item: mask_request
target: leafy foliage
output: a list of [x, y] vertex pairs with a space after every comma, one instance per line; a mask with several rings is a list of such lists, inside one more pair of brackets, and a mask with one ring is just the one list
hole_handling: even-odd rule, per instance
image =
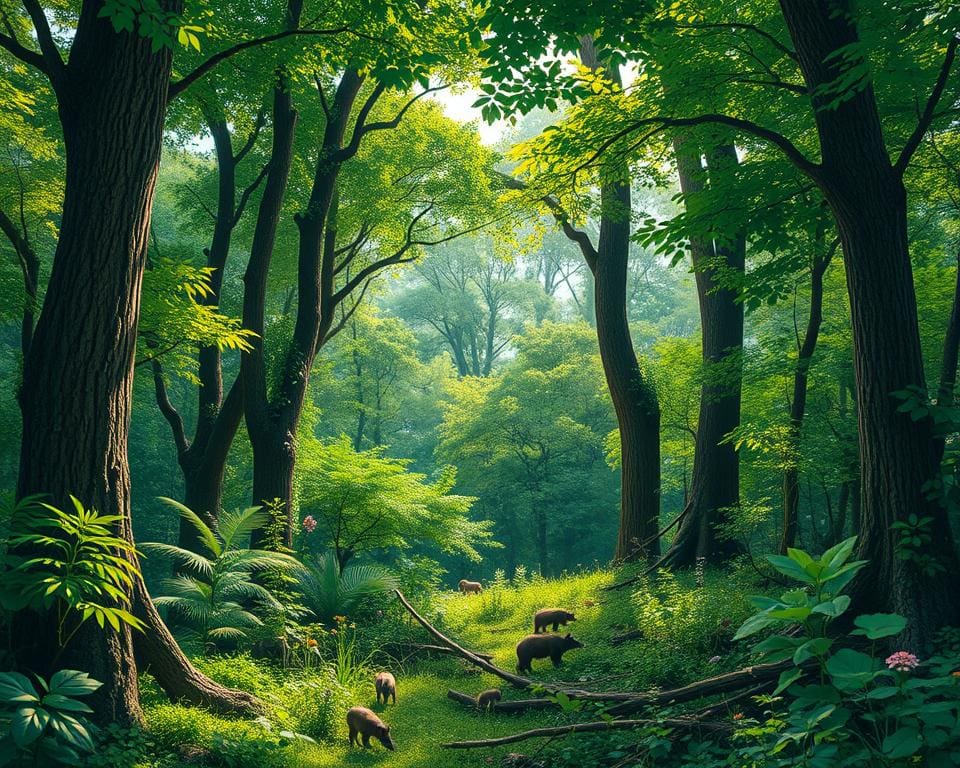
[[23, 675], [16, 672], [0, 672], [0, 757], [5, 765], [43, 768], [47, 766], [78, 765], [82, 756], [95, 750], [92, 733], [93, 727], [83, 715], [94, 712], [81, 698], [93, 693], [103, 685], [82, 672], [71, 670], [59, 670], [47, 681], [38, 676], [36, 685]]
[[34, 609], [55, 611], [58, 644], [62, 650], [84, 622], [93, 617], [100, 627], [119, 631], [122, 623], [141, 630], [144, 624], [128, 610], [133, 581], [140, 576], [133, 546], [115, 530], [125, 521], [118, 515], [100, 515], [96, 510], [88, 509], [76, 498], [71, 496], [72, 509], [64, 510], [39, 501], [39, 497], [29, 497], [21, 500], [12, 511], [3, 562], [3, 583], [0, 589], [0, 599], [7, 610]]
[[221, 514], [214, 529], [186, 506], [170, 499], [165, 499], [197, 531], [205, 553], [198, 553], [173, 545], [161, 543], [144, 543], [143, 550], [173, 561], [182, 572], [162, 582], [165, 594], [155, 598], [156, 605], [170, 609], [173, 618], [183, 625], [186, 640], [205, 649], [211, 649], [226, 641], [234, 643], [247, 639], [250, 630], [261, 625], [263, 621], [247, 606], [251, 604], [271, 608], [278, 608], [278, 600], [271, 590], [254, 580], [255, 573], [267, 571], [288, 571], [298, 566], [297, 561], [285, 553], [245, 548], [244, 543], [251, 532], [263, 526], [266, 521], [266, 512], [257, 507]]
[[397, 586], [397, 582], [388, 569], [376, 564], [347, 565], [341, 569], [333, 552], [307, 559], [291, 574], [305, 606], [322, 622], [332, 624], [335, 616], [353, 616], [363, 603], [377, 596], [388, 593]]

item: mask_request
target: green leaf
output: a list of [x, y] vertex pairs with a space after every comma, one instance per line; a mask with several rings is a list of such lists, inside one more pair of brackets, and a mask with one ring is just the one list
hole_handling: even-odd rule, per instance
[[843, 648], [827, 660], [826, 668], [832, 679], [834, 685], [841, 690], [850, 691], [861, 688], [874, 678], [877, 670], [877, 666], [873, 658], [865, 654], [851, 649]]
[[902, 616], [895, 614], [870, 614], [857, 616], [853, 622], [859, 629], [852, 631], [851, 635], [861, 635], [873, 640], [900, 634], [907, 625], [907, 620]]
[[733, 640], [739, 640], [754, 634], [777, 622], [765, 612], [761, 612], [747, 619], [740, 627], [734, 635]]
[[87, 673], [75, 670], [60, 670], [53, 675], [50, 680], [50, 694], [57, 694], [68, 697], [73, 697], [89, 695], [101, 687], [102, 683], [90, 677]]
[[845, 595], [840, 595], [832, 600], [820, 603], [813, 607], [812, 613], [817, 613], [832, 617], [836, 617], [842, 615], [847, 609], [851, 602], [851, 598]]
[[922, 740], [916, 728], [912, 727], [905, 727], [899, 729], [885, 738], [882, 743], [882, 750], [885, 756], [890, 759], [899, 759], [910, 756], [916, 753], [922, 745]]
[[786, 670], [780, 674], [777, 686], [773, 693], [774, 697], [780, 694], [801, 677], [803, 673], [800, 669], [795, 668]]
[[788, 577], [806, 584], [812, 585], [816, 585], [816, 579], [809, 574], [799, 563], [789, 557], [778, 555], [770, 555], [766, 558], [776, 570], [782, 574]]
[[829, 638], [822, 637], [809, 640], [797, 649], [793, 657], [794, 663], [799, 665], [811, 658], [815, 656], [822, 656], [828, 651], [831, 646], [833, 641]]
[[50, 721], [50, 714], [42, 708], [34, 706], [26, 706], [20, 708], [10, 716], [10, 732], [16, 742], [20, 747], [24, 747], [36, 741], [43, 733]]
[[35, 688], [28, 678], [18, 672], [5, 672], [0, 674], [0, 700], [12, 703], [39, 703], [39, 698]]

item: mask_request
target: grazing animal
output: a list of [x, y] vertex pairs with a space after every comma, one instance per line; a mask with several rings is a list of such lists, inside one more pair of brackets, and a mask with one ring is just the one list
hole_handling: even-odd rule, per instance
[[377, 738], [383, 746], [392, 751], [396, 749], [390, 733], [390, 727], [384, 724], [374, 712], [364, 707], [354, 707], [347, 711], [346, 717], [349, 730], [349, 740], [351, 746], [358, 745], [358, 735], [365, 749], [370, 747], [370, 737]]
[[375, 683], [377, 703], [380, 704], [382, 695], [382, 702], [385, 706], [388, 702], [388, 698], [392, 697], [393, 703], [396, 704], [396, 682], [395, 678], [390, 672], [382, 671], [377, 674], [375, 678]]
[[470, 593], [478, 594], [482, 592], [483, 588], [481, 582], [475, 582], [464, 579], [461, 579], [458, 585], [460, 591], [464, 594], [472, 594]]
[[565, 635], [553, 634], [532, 634], [519, 641], [516, 647], [519, 672], [532, 672], [531, 659], [550, 658], [555, 668], [562, 664], [562, 656], [566, 651], [577, 648], [582, 648], [583, 644], [572, 637], [569, 632]]
[[534, 617], [534, 634], [546, 631], [547, 627], [552, 624], [553, 631], [556, 632], [560, 625], [566, 625], [568, 622], [576, 620], [575, 614], [561, 609], [550, 608], [537, 611]]
[[482, 692], [477, 696], [476, 702], [479, 709], [488, 711], [493, 707], [495, 703], [500, 701], [502, 697], [501, 691], [498, 689], [490, 689]]

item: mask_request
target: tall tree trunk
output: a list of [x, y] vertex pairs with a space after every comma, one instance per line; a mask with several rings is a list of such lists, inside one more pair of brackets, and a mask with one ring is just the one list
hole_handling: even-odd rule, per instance
[[[354, 70], [346, 70], [340, 79], [330, 109], [308, 203], [302, 213], [295, 216], [299, 234], [297, 296], [297, 315], [292, 338], [288, 347], [276, 392], [268, 396], [262, 343], [244, 357], [254, 360], [247, 368], [244, 381], [245, 407], [254, 460], [253, 504], [271, 507], [284, 528], [283, 538], [288, 546], [292, 543], [292, 508], [296, 434], [316, 352], [333, 323], [334, 267], [336, 239], [336, 188], [340, 167], [339, 152], [363, 78]], [[249, 307], [252, 320], [262, 329], [267, 272], [274, 239], [272, 234], [268, 241], [263, 239], [254, 272], [248, 265], [249, 290], [254, 289], [258, 297]], [[280, 188], [280, 197], [268, 202], [269, 227], [275, 232], [283, 195]], [[264, 531], [254, 531], [252, 541], [256, 546], [264, 542]], [[288, 93], [279, 93], [277, 97], [286, 99], [286, 108], [293, 115]], [[293, 155], [291, 147], [285, 150], [289, 159]], [[291, 118], [289, 136], [293, 136], [293, 122]], [[284, 178], [285, 182], [290, 162], [288, 158]], [[248, 308], [245, 301], [245, 325]]]
[[958, 252], [955, 288], [950, 315], [945, 335], [941, 363], [941, 367], [937, 397], [938, 403], [945, 406], [952, 406], [954, 402], [954, 395], [956, 384], [958, 360], [958, 352], [960, 352], [960, 254]]
[[[238, 382], [234, 384], [225, 401], [223, 395], [222, 355], [218, 346], [202, 346], [198, 352], [197, 419], [192, 439], [188, 440], [182, 418], [170, 401], [159, 362], [154, 360], [153, 371], [155, 395], [159, 408], [171, 427], [184, 480], [184, 503], [209, 523], [214, 525], [222, 507], [223, 480], [228, 455], [242, 417], [242, 391]], [[200, 298], [200, 302], [209, 306], [220, 305], [224, 271], [238, 214], [236, 195], [236, 171], [239, 160], [234, 154], [231, 134], [223, 114], [206, 116], [207, 124], [213, 138], [218, 170], [218, 200], [213, 234], [210, 247], [205, 249], [206, 265], [210, 270], [210, 293]], [[180, 518], [179, 546], [198, 552], [201, 546], [199, 534], [188, 520]]]
[[[826, 0], [781, 0], [781, 6], [812, 101], [823, 160], [814, 173], [835, 215], [844, 255], [853, 331], [855, 389], [858, 407], [862, 498], [858, 557], [870, 561], [853, 589], [855, 610], [891, 610], [907, 617], [910, 623], [903, 641], [914, 650], [925, 650], [937, 628], [960, 621], [960, 585], [955, 577], [960, 567], [946, 511], [924, 493], [924, 485], [940, 473], [940, 454], [929, 420], [913, 421], [908, 414], [898, 412], [898, 402], [893, 393], [924, 384], [916, 301], [908, 246], [906, 204], [901, 161], [894, 165], [888, 156], [873, 89], [869, 82], [831, 109], [822, 105], [822, 87], [841, 76], [842, 59], [835, 52], [854, 48], [859, 42], [852, 13], [845, 3]], [[891, 526], [913, 514], [930, 519], [931, 540], [921, 554], [937, 566], [931, 573], [916, 556], [905, 560], [897, 556], [898, 532]]]
[[[811, 266], [811, 291], [809, 315], [803, 339], [799, 348], [794, 372], [793, 395], [790, 406], [789, 440], [791, 453], [783, 480], [783, 526], [779, 552], [786, 555], [787, 549], [795, 546], [799, 515], [799, 470], [796, 459], [799, 455], [802, 425], [805, 414], [810, 364], [815, 351], [822, 322], [823, 278], [832, 256], [832, 249], [823, 253], [825, 246], [822, 236], [817, 239], [816, 247], [822, 251], [814, 255]], [[831, 533], [837, 528], [832, 524]]]
[[[601, 225], [596, 249], [581, 247], [593, 277], [594, 310], [601, 361], [617, 418], [621, 448], [621, 498], [619, 532], [614, 557], [619, 560], [659, 555], [659, 540], [656, 536], [659, 524], [660, 500], [660, 407], [654, 387], [644, 376], [636, 357], [627, 317], [627, 279], [629, 258], [631, 201], [629, 181], [625, 167], [617, 180], [607, 179], [601, 185]], [[581, 60], [595, 70], [599, 65], [592, 39], [585, 38], [581, 46]]]
[[[70, 493], [103, 513], [122, 517], [116, 533], [132, 541], [130, 518], [130, 482], [127, 449], [141, 281], [146, 257], [150, 215], [158, 168], [170, 70], [170, 50], [152, 53], [150, 41], [133, 34], [115, 33], [107, 20], [97, 18], [100, 3], [84, 2], [65, 75], [57, 90], [66, 151], [66, 187], [60, 234], [44, 305], [26, 361], [20, 399], [23, 415], [18, 497], [42, 492], [55, 504], [66, 505]], [[88, 621], [59, 658], [60, 666], [82, 669], [105, 684], [94, 696], [97, 719], [131, 725], [142, 720], [130, 630], [123, 626], [119, 632], [102, 630]], [[24, 617], [13, 623], [22, 666], [47, 675], [56, 653], [55, 622]], [[166, 2], [165, 10], [179, 11], [179, 3]]]
[[[701, 321], [702, 349], [704, 367], [689, 502], [678, 532], [667, 555], [667, 562], [677, 566], [691, 566], [699, 557], [712, 561], [725, 559], [738, 551], [738, 543], [718, 537], [717, 525], [725, 520], [725, 510], [739, 505], [739, 457], [733, 445], [723, 439], [740, 424], [741, 376], [741, 353], [743, 341], [743, 306], [737, 300], [736, 290], [720, 286], [717, 276], [720, 269], [742, 274], [745, 260], [745, 238], [742, 232], [733, 232], [723, 241], [697, 237], [690, 237], [690, 250], [696, 282]], [[719, 145], [708, 154], [708, 170], [702, 166], [700, 148], [688, 140], [676, 138], [674, 148], [680, 183], [687, 207], [696, 206], [696, 195], [706, 187], [707, 171], [714, 181], [728, 173], [738, 160], [733, 145]]]

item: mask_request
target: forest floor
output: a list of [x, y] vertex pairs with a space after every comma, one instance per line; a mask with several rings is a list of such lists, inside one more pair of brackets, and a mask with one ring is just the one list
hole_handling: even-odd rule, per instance
[[[728, 574], [707, 575], [706, 583], [697, 587], [692, 574], [675, 577], [667, 574], [629, 589], [607, 592], [602, 588], [625, 576], [623, 572], [599, 571], [552, 580], [534, 579], [517, 586], [506, 583], [487, 589], [481, 596], [444, 593], [434, 597], [431, 616], [441, 630], [467, 648], [492, 654], [495, 665], [514, 672], [516, 665], [515, 642], [532, 632], [532, 615], [542, 607], [560, 607], [576, 612], [577, 620], [565, 628], [586, 647], [568, 652], [560, 669], [554, 669], [548, 660], [534, 661], [532, 678], [546, 682], [561, 681], [592, 690], [642, 690], [671, 687], [739, 666], [744, 660], [742, 652], [732, 650], [728, 639], [749, 610], [744, 594], [753, 591], [745, 580]], [[502, 756], [513, 751], [532, 755], [545, 745], [540, 739], [500, 748], [467, 751], [442, 749], [443, 742], [489, 738], [591, 717], [589, 713], [563, 712], [560, 708], [515, 715], [477, 712], [447, 698], [448, 688], [472, 695], [490, 687], [502, 688], [504, 699], [529, 698], [531, 693], [510, 688], [506, 683], [452, 656], [432, 659], [415, 658], [390, 667], [397, 677], [398, 704], [385, 707], [376, 706], [371, 674], [351, 689], [348, 704], [372, 707], [391, 728], [397, 751], [389, 752], [374, 740], [370, 750], [348, 747], [345, 725], [338, 716], [335, 734], [327, 741], [288, 747], [271, 763], [292, 768], [321, 768], [345, 765], [376, 765], [388, 768], [463, 768], [501, 764]], [[147, 706], [147, 720], [156, 740], [170, 749], [190, 740], [218, 743], [231, 738], [249, 738], [250, 731], [231, 737], [235, 722], [157, 700]], [[209, 674], [235, 686], [242, 659], [206, 666]], [[588, 739], [558, 739], [545, 746], [551, 755], [576, 754]], [[638, 628], [644, 636], [619, 645], [610, 644], [613, 637]], [[254, 691], [268, 700], [284, 697], [283, 691]], [[292, 711], [293, 731], [304, 713]], [[615, 749], [608, 735], [601, 749]], [[296, 678], [296, 671], [282, 673], [285, 678]], [[423, 631], [421, 642], [433, 642]], [[415, 635], [419, 627], [407, 627]]]

